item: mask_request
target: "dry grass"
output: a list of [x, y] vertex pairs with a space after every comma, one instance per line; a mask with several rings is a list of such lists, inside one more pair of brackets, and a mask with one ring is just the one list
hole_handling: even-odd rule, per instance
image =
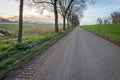
[[[50, 24], [24, 24], [23, 29], [23, 36], [31, 35], [32, 34], [39, 34], [49, 32], [53, 32], [55, 28], [54, 29], [54, 25]], [[4, 37], [0, 36], [0, 40], [11, 38], [13, 38], [17, 37], [18, 31], [18, 24], [0, 24], [0, 30], [7, 32], [8, 32], [12, 35], [14, 36], [8, 36], [6, 37], [7, 36]], [[59, 25], [59, 29], [62, 29], [62, 25]]]

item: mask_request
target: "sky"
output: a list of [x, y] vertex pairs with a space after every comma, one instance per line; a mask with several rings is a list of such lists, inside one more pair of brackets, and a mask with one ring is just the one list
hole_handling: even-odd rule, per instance
[[[84, 16], [82, 20], [81, 19], [81, 24], [94, 24], [96, 23], [96, 19], [99, 17], [109, 17], [112, 12], [120, 10], [120, 0], [95, 0], [95, 3], [94, 4], [90, 4], [88, 5], [86, 10], [84, 12]], [[18, 13], [19, 7], [19, 2], [17, 2], [14, 0], [0, 0], [0, 17], [5, 18], [12, 20], [18, 20], [18, 16], [19, 12]], [[37, 13], [36, 10], [28, 8], [27, 6], [24, 6], [24, 20], [40, 21], [43, 22], [52, 22], [53, 24], [54, 18], [54, 14], [51, 12], [49, 12], [45, 10], [43, 13], [44, 14]], [[61, 23], [61, 18], [59, 20]]]
[[94, 4], [90, 4], [87, 6], [87, 10], [84, 11], [84, 16], [82, 20], [81, 19], [81, 24], [96, 24], [96, 21], [98, 17], [110, 17], [110, 14], [114, 12], [115, 11], [120, 11], [120, 0], [95, 0], [95, 3]]
[[[19, 10], [19, 0], [18, 2], [14, 0], [0, 0], [0, 18], [5, 18], [10, 20], [14, 20], [12, 21], [17, 20], [18, 20]], [[25, 5], [24, 6], [24, 12], [23, 10], [24, 14], [24, 21], [28, 21], [28, 20], [32, 21], [36, 22], [34, 21], [47, 22], [52, 22], [53, 24], [54, 18], [54, 14], [51, 12], [49, 12], [45, 10], [43, 10], [45, 11], [41, 14], [36, 11], [38, 10], [32, 9], [29, 7]]]

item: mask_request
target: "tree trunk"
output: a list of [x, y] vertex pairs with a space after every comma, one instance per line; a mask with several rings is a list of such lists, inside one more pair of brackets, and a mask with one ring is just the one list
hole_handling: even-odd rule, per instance
[[74, 27], [73, 16], [72, 18], [72, 27]]
[[58, 32], [59, 31], [58, 26], [58, 17], [57, 6], [58, 5], [54, 4], [54, 9], [55, 21], [55, 32]]
[[67, 19], [67, 28], [69, 28], [69, 19]]
[[18, 38], [18, 43], [21, 44], [22, 42], [22, 38], [23, 26], [23, 6], [24, 2], [23, 4], [24, 0], [20, 0], [19, 15], [19, 25]]
[[66, 28], [65, 25], [66, 27], [66, 18], [67, 17], [63, 16], [63, 30], [67, 29]]
[[69, 15], [67, 15], [67, 28], [69, 28]]
[[71, 27], [70, 16], [71, 15], [68, 15], [67, 22], [67, 28], [70, 28]]

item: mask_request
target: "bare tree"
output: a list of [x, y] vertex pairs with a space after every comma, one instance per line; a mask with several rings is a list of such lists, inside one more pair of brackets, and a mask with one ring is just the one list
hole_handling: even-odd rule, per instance
[[19, 25], [18, 38], [18, 43], [21, 44], [22, 42], [22, 38], [23, 26], [23, 8], [24, 0], [20, 0], [19, 15]]
[[[80, 12], [82, 8], [83, 10], [83, 6], [85, 9], [85, 5], [84, 4], [88, 1], [90, 0], [59, 0], [60, 9], [59, 13], [62, 15], [63, 19], [63, 29], [65, 29], [66, 19], [66, 18], [69, 19], [70, 17], [70, 15], [74, 12], [72, 11], [76, 11], [74, 13], [80, 10]], [[69, 15], [69, 18], [68, 17]]]
[[[55, 31], [58, 32], [59, 31], [58, 26], [58, 17], [57, 4], [58, 0], [33, 0], [33, 2], [38, 4], [42, 4], [52, 5], [53, 10], [55, 18]], [[46, 8], [45, 5], [44, 6], [44, 8]]]
[[99, 17], [96, 22], [98, 23], [96, 24], [102, 24], [103, 22], [102, 18], [100, 17]]
[[66, 27], [65, 29], [66, 19], [67, 13], [71, 5], [74, 1], [75, 0], [59, 0], [60, 9], [59, 13], [62, 15], [63, 19], [63, 28], [65, 31]]
[[[83, 10], [86, 9], [86, 5], [78, 2], [76, 0], [70, 7], [67, 14], [67, 26], [68, 28], [69, 24], [72, 24], [72, 28], [74, 26], [72, 20], [74, 20], [74, 15], [78, 16], [76, 17], [80, 19], [83, 17]], [[78, 21], [80, 20], [75, 19]]]
[[112, 14], [111, 12], [112, 22], [115, 23], [120, 23], [120, 12], [113, 12]]
[[80, 22], [79, 24], [79, 16], [75, 14], [73, 14], [72, 17], [72, 26], [79, 26]]
[[110, 22], [111, 18], [107, 17], [104, 17], [103, 19], [103, 23], [106, 24], [110, 24]]

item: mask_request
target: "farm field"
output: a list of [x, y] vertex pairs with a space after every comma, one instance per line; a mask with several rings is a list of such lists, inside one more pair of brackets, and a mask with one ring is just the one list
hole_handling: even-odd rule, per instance
[[86, 25], [81, 27], [89, 31], [101, 36], [119, 45], [120, 45], [120, 24], [103, 24], [105, 25], [101, 24], [103, 25]]
[[[55, 25], [51, 24], [24, 24], [23, 27], [23, 36], [34, 34], [38, 34], [47, 32], [51, 32], [54, 31], [54, 27], [53, 26]], [[0, 24], [0, 34], [1, 32], [1, 31], [9, 34], [4, 37], [0, 36], [0, 39], [12, 38], [17, 36], [18, 32], [18, 24]], [[62, 28], [60, 24], [59, 26], [60, 30]]]

